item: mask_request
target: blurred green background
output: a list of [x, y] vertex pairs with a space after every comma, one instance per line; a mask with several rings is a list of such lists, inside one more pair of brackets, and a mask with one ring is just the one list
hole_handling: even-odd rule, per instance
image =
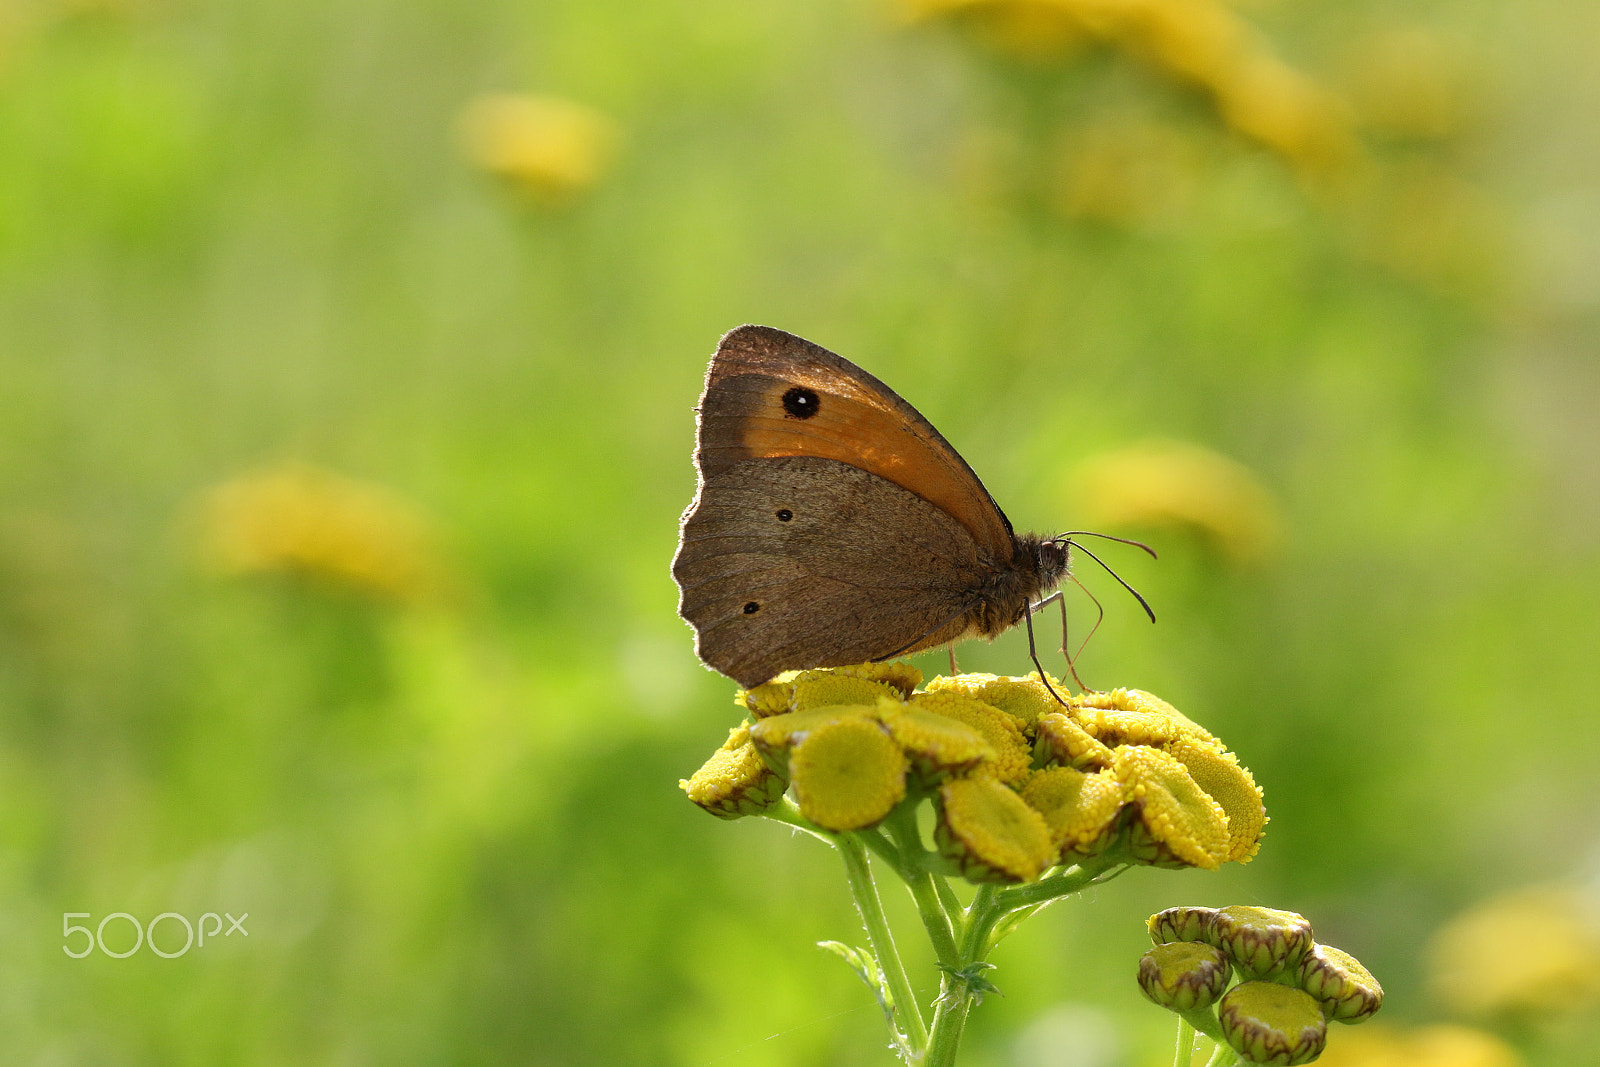
[[[0, 21], [0, 1062], [22, 1064], [887, 1064], [877, 1007], [818, 939], [861, 940], [836, 857], [768, 822], [711, 820], [677, 790], [737, 720], [732, 683], [698, 666], [667, 569], [692, 486], [692, 408], [716, 338], [743, 321], [778, 325], [839, 351], [895, 386], [960, 448], [1021, 529], [1099, 528], [1152, 541], [1163, 560], [1109, 552], [1162, 615], [1153, 628], [1104, 575], [1079, 568], [1109, 612], [1080, 664], [1088, 682], [1156, 691], [1225, 739], [1262, 784], [1273, 820], [1257, 861], [1218, 873], [1141, 871], [1045, 912], [996, 953], [1001, 990], [973, 1015], [963, 1062], [998, 1067], [1107, 1067], [1164, 1062], [1172, 1026], [1132, 983], [1147, 913], [1174, 904], [1257, 903], [1298, 910], [1385, 981], [1396, 1026], [1462, 1018], [1429, 981], [1429, 939], [1464, 908], [1529, 883], [1592, 884], [1600, 871], [1600, 719], [1593, 694], [1600, 619], [1600, 99], [1595, 5], [1279, 0], [1014, 3], [728, 2], [2, 0]], [[63, 915], [248, 913], [246, 929], [175, 958], [64, 954]], [[1198, 445], [1249, 492], [1194, 502], [1091, 475], [1151, 438]], [[1593, 1000], [1472, 1018], [1538, 1065], [1600, 1060]], [[1024, 637], [962, 650], [963, 668], [1025, 673]], [[931, 996], [937, 976], [905, 927], [915, 982]], [[102, 930], [113, 952], [134, 942], [120, 918]]]

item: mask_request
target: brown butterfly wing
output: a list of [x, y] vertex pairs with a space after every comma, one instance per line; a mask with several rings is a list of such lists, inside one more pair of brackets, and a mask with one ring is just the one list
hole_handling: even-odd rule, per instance
[[[775, 328], [747, 325], [728, 332], [711, 361], [699, 412], [696, 462], [704, 480], [746, 459], [782, 456], [811, 456], [838, 460], [886, 479], [933, 505], [963, 525], [983, 555], [1002, 566], [1013, 559], [1013, 527], [970, 467], [925, 418], [875, 377], [820, 346]], [[809, 409], [796, 403], [796, 390], [809, 391], [816, 399]]]
[[681, 589], [680, 613], [695, 627], [697, 651], [703, 661], [749, 688], [784, 670], [853, 664], [945, 643], [965, 632], [972, 595], [992, 569], [965, 527], [939, 508], [876, 474], [836, 460], [812, 457], [752, 458], [721, 466], [703, 478], [699, 494], [686, 517], [673, 573]]

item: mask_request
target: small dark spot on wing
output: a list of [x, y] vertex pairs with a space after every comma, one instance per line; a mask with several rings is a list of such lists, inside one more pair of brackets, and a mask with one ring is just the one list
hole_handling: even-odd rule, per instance
[[743, 608], [744, 614], [749, 615], [756, 613], [760, 610], [760, 605], [756, 602], [752, 601], [746, 603]]
[[820, 408], [820, 400], [818, 394], [812, 389], [801, 386], [793, 386], [782, 395], [782, 404], [786, 413], [790, 417], [801, 419], [808, 419], [816, 415]]

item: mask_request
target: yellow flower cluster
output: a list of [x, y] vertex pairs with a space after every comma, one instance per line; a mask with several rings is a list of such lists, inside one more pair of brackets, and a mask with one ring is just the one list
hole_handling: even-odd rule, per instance
[[1119, 848], [1130, 863], [1214, 869], [1226, 861], [1246, 862], [1254, 855], [1267, 818], [1253, 778], [1215, 737], [1160, 699], [1136, 690], [1091, 693], [1059, 702], [1035, 674], [1024, 679], [971, 674], [935, 679], [920, 693], [921, 673], [903, 662], [789, 673], [739, 695], [752, 716], [692, 778], [679, 783], [692, 801], [722, 818], [760, 813], [791, 789], [800, 812], [818, 827], [835, 832], [871, 828], [907, 799], [932, 798], [938, 814], [935, 837], [942, 854], [971, 881], [1034, 881], [1044, 870]]
[[431, 526], [417, 507], [382, 487], [352, 480], [309, 465], [292, 464], [240, 475], [211, 489], [201, 501], [200, 520], [205, 552], [218, 571], [231, 575], [280, 573], [305, 578], [379, 600], [414, 602], [437, 596], [447, 583]]
[[1085, 41], [1119, 48], [1178, 81], [1202, 91], [1212, 100], [1221, 118], [1239, 133], [1274, 151], [1302, 172], [1322, 174], [1344, 168], [1359, 158], [1360, 148], [1344, 105], [1335, 96], [1277, 58], [1229, 6], [1217, 0], [909, 0], [909, 13], [914, 20], [950, 19], [972, 29], [990, 43], [1027, 58], [1069, 53]]

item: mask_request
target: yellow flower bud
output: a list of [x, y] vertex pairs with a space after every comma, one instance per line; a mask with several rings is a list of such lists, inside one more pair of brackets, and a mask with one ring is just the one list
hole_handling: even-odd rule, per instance
[[1174, 1011], [1190, 1011], [1209, 1007], [1226, 990], [1231, 974], [1231, 965], [1223, 953], [1209, 945], [1179, 942], [1160, 945], [1146, 952], [1139, 962], [1138, 979], [1142, 992], [1156, 1004]]
[[1327, 1031], [1326, 1020], [1315, 999], [1302, 990], [1265, 981], [1247, 981], [1235, 987], [1222, 997], [1218, 1010], [1219, 1021], [1228, 1043], [1248, 1061], [1255, 1064], [1294, 1065], [1308, 1063], [1318, 1058], [1324, 1048]]

